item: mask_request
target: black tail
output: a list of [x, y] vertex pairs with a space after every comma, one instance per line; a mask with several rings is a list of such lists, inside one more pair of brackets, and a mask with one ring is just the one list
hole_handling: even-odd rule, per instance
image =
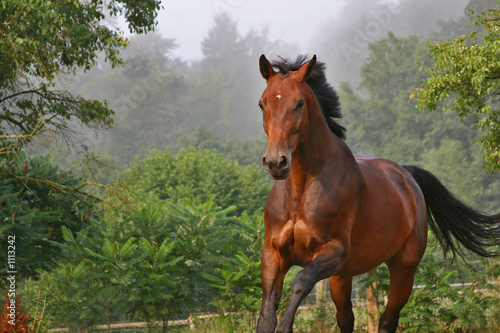
[[423, 169], [413, 166], [404, 166], [412, 175], [422, 190], [426, 202], [428, 217], [428, 223], [446, 253], [451, 250], [454, 257], [458, 254], [463, 256], [462, 249], [453, 240], [452, 236], [468, 249], [484, 257], [500, 256], [500, 248], [494, 249], [491, 248], [500, 244], [500, 214], [491, 216], [482, 214], [466, 205], [460, 201], [431, 173]]

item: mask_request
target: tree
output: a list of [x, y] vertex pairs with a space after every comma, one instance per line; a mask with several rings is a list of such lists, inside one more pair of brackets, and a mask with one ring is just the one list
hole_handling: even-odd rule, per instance
[[237, 29], [237, 23], [226, 12], [214, 16], [214, 24], [202, 41], [203, 59], [193, 67], [201, 77], [196, 82], [196, 87], [193, 102], [204, 110], [200, 116], [207, 120], [203, 123], [209, 130], [216, 131], [223, 140], [232, 139], [241, 139], [254, 136], [261, 127], [260, 113], [256, 112], [256, 105], [258, 98], [265, 86], [258, 71], [255, 70], [256, 60], [262, 53], [288, 55], [283, 53], [295, 48], [280, 41], [270, 41], [266, 30], [259, 31], [251, 30], [244, 35], [240, 34]]
[[[264, 52], [274, 54], [293, 48], [283, 42], [269, 40], [266, 29], [259, 31], [251, 30], [244, 34], [238, 32], [236, 23], [228, 14], [217, 14], [214, 19], [214, 24], [202, 41], [203, 59], [189, 64], [174, 56], [171, 51], [176, 47], [175, 41], [153, 34], [132, 37], [129, 48], [121, 53], [126, 67], [114, 69], [103, 62], [84, 75], [79, 75], [72, 83], [72, 90], [97, 100], [108, 100], [110, 108], [115, 111], [113, 127], [111, 131], [95, 133], [83, 133], [77, 138], [86, 144], [90, 151], [100, 153], [120, 167], [134, 160], [135, 156], [142, 156], [150, 148], [179, 147], [179, 142], [191, 137], [201, 126], [216, 135], [221, 144], [257, 137], [257, 133], [263, 133], [261, 121], [256, 102], [264, 87], [259, 73], [255, 69], [255, 60]], [[248, 161], [242, 149], [237, 154]], [[250, 147], [255, 150], [251, 143], [245, 143]], [[259, 163], [260, 157], [253, 161]]]
[[240, 246], [231, 246], [231, 252], [217, 250], [213, 253], [225, 254], [223, 261], [208, 273], [201, 274], [214, 289], [211, 304], [221, 310], [226, 314], [229, 311], [248, 311], [252, 314], [260, 308], [262, 292], [260, 273], [260, 261], [261, 253], [264, 237], [264, 230], [263, 219], [254, 221], [244, 214], [234, 222], [229, 229], [232, 234], [224, 237], [227, 246], [236, 239], [240, 241]]
[[477, 141], [482, 144], [484, 164], [488, 171], [500, 170], [500, 110], [498, 99], [500, 92], [500, 57], [498, 56], [500, 35], [500, 9], [496, 8], [483, 13], [475, 18], [473, 10], [469, 10], [470, 17], [474, 24], [482, 28], [482, 34], [474, 31], [450, 41], [429, 44], [429, 52], [434, 56], [435, 62], [430, 66], [423, 65], [428, 78], [422, 82], [422, 88], [416, 90], [414, 94], [419, 101], [417, 107], [421, 110], [426, 109], [434, 112], [442, 102], [444, 110], [450, 109], [457, 113], [462, 120], [471, 114], [474, 121], [474, 127], [479, 127], [483, 133]]
[[429, 41], [442, 41], [450, 39], [454, 39], [458, 36], [467, 34], [473, 31], [480, 31], [480, 27], [474, 24], [470, 19], [469, 10], [471, 9], [475, 12], [485, 12], [489, 9], [494, 8], [498, 4], [498, 0], [469, 0], [463, 10], [463, 14], [457, 18], [453, 18], [447, 21], [442, 21], [438, 22], [439, 28], [429, 34]]
[[499, 210], [498, 201], [493, 198], [499, 194], [500, 186], [498, 175], [488, 175], [480, 171], [481, 158], [480, 153], [471, 143], [476, 137], [477, 133], [468, 129], [473, 122], [472, 117], [459, 122], [451, 112], [441, 113], [415, 112], [416, 101], [410, 99], [411, 94], [422, 80], [424, 75], [418, 69], [417, 60], [430, 66], [432, 62], [427, 54], [427, 42], [414, 36], [400, 38], [388, 33], [388, 37], [370, 45], [370, 55], [361, 70], [361, 87], [366, 96], [357, 95], [347, 84], [341, 85], [341, 99], [345, 121], [348, 130], [347, 141], [356, 153], [370, 154], [396, 161], [401, 164], [417, 164], [432, 171], [458, 196], [475, 207], [492, 213]]
[[[2, 223], [0, 230], [0, 250], [7, 254], [8, 236], [15, 236], [17, 270], [20, 278], [25, 278], [29, 276], [36, 276], [39, 269], [48, 269], [54, 265], [54, 261], [61, 257], [60, 249], [52, 242], [63, 242], [61, 226], [66, 226], [76, 231], [80, 230], [90, 216], [94, 214], [96, 200], [91, 197], [82, 195], [78, 189], [69, 193], [64, 192], [64, 188], [75, 188], [82, 180], [71, 171], [64, 171], [52, 162], [50, 156], [27, 156], [23, 150], [19, 150], [9, 158], [0, 160], [0, 172], [14, 175], [22, 180], [22, 187], [18, 179], [12, 178], [0, 178], [0, 219]], [[38, 182], [33, 179], [43, 179], [45, 182]]]
[[[163, 38], [157, 34], [149, 34], [145, 36], [135, 36], [130, 43], [138, 47], [129, 47], [123, 54], [126, 66], [115, 71], [104, 64], [89, 73], [91, 78], [79, 76], [74, 88], [93, 98], [109, 100], [111, 108], [116, 112], [114, 127], [110, 132], [84, 135], [84, 139], [93, 149], [116, 159], [119, 165], [123, 165], [133, 160], [135, 156], [143, 156], [146, 149], [178, 146], [178, 141], [190, 137], [201, 127], [213, 133], [217, 133], [217, 139], [223, 144], [231, 140], [236, 141], [255, 136], [260, 132], [261, 125], [260, 114], [255, 107], [257, 99], [263, 88], [259, 73], [255, 69], [255, 60], [264, 52], [277, 49], [285, 44], [278, 41], [272, 42], [268, 39], [265, 31], [250, 31], [244, 35], [238, 33], [236, 23], [228, 15], [220, 14], [214, 18], [214, 27], [210, 29], [202, 43], [204, 58], [189, 65], [173, 56], [171, 52], [176, 46], [174, 40]], [[147, 45], [155, 45], [154, 49]]]
[[[123, 63], [118, 54], [129, 44], [122, 31], [112, 28], [105, 20], [107, 16], [124, 15], [130, 31], [140, 33], [153, 29], [156, 24], [155, 18], [160, 6], [159, 0], [136, 1], [114, 0], [110, 1], [94, 0], [87, 1], [71, 0], [67, 1], [1, 0], [0, 5], [0, 130], [0, 216], [4, 224], [0, 231], [0, 240], [10, 235], [15, 235], [18, 242], [20, 271], [23, 277], [36, 274], [33, 268], [47, 268], [53, 265], [52, 260], [58, 256], [59, 251], [51, 242], [62, 241], [61, 226], [64, 225], [78, 231], [91, 214], [91, 205], [99, 198], [93, 193], [89, 193], [87, 185], [106, 186], [88, 181], [86, 172], [82, 177], [76, 177], [72, 171], [64, 171], [53, 165], [48, 157], [27, 158], [24, 149], [33, 142], [45, 142], [52, 137], [70, 139], [77, 122], [85, 128], [106, 128], [113, 123], [113, 111], [102, 101], [83, 98], [66, 90], [61, 84], [64, 79], [78, 71], [87, 71], [96, 64], [96, 60], [100, 54], [114, 67]], [[2, 250], [6, 243], [2, 241]]]
[[186, 100], [191, 92], [183, 70], [186, 65], [172, 57], [171, 52], [176, 46], [173, 40], [164, 38], [157, 34], [153, 33], [142, 36], [134, 36], [131, 41], [133, 45], [123, 52], [124, 67], [113, 69], [103, 63], [88, 73], [80, 76], [73, 83], [73, 89], [80, 91], [86, 96], [102, 100], [110, 100], [109, 106], [115, 111], [113, 128], [109, 131], [102, 131], [98, 133], [83, 133], [79, 138], [88, 145], [90, 151], [115, 158], [119, 167], [134, 160], [136, 155], [143, 156], [146, 149], [159, 148], [176, 143], [179, 137], [195, 131], [198, 125], [196, 113], [201, 113], [199, 108], [190, 108]]
[[[156, 22], [156, 15], [161, 6], [159, 0], [133, 1], [117, 0], [108, 1], [98, 0], [85, 1], [73, 0], [67, 1], [4, 0], [0, 2], [0, 52], [2, 56], [0, 60], [0, 154], [4, 156], [12, 152], [14, 148], [24, 146], [35, 140], [42, 141], [42, 134], [68, 138], [76, 121], [88, 128], [107, 127], [112, 124], [113, 111], [108, 107], [106, 102], [85, 99], [62, 88], [59, 82], [65, 77], [69, 76], [79, 70], [87, 71], [95, 65], [97, 57], [102, 53], [113, 67], [123, 63], [118, 53], [129, 44], [122, 30], [112, 28], [105, 22], [106, 14], [113, 16], [123, 15], [131, 32], [141, 33], [154, 29]], [[20, 181], [23, 179], [10, 175]], [[9, 175], [1, 173], [5, 178]]]
[[[125, 303], [132, 316], [145, 318], [150, 328], [152, 323], [159, 321], [163, 321], [163, 330], [166, 331], [169, 319], [180, 314], [185, 314], [187, 309], [198, 304], [192, 296], [196, 286], [196, 278], [187, 279], [188, 276], [194, 276], [191, 270], [190, 262], [197, 263], [200, 258], [193, 256], [184, 249], [182, 240], [177, 237], [177, 227], [169, 213], [169, 208], [166, 201], [148, 200], [144, 209], [134, 209], [129, 217], [120, 224], [130, 235], [135, 235], [138, 240], [138, 247], [135, 254], [138, 259], [134, 264], [129, 266], [133, 283], [130, 287], [130, 294]], [[194, 223], [199, 224], [197, 219]]]
[[415, 63], [420, 58], [422, 62], [429, 62], [428, 58], [424, 58], [426, 50], [426, 43], [415, 36], [400, 38], [396, 37], [392, 32], [385, 38], [369, 45], [370, 54], [360, 71], [362, 79], [360, 85], [361, 90], [369, 95], [366, 99], [356, 95], [344, 85], [344, 95], [350, 96], [347, 103], [343, 103], [348, 131], [348, 141], [362, 135], [362, 142], [358, 143], [363, 152], [394, 160], [400, 163], [414, 163], [420, 159], [420, 155], [426, 148], [425, 137], [427, 132], [431, 129], [435, 119], [423, 113], [419, 114], [414, 112], [415, 107], [409, 96], [422, 77]]
[[423, 37], [434, 29], [441, 20], [454, 19], [469, 0], [442, 0], [438, 2], [431, 0], [409, 1], [359, 0], [345, 2], [338, 15], [339, 19], [329, 20], [323, 23], [318, 30], [317, 36], [313, 36], [312, 41], [314, 48], [320, 59], [328, 64], [327, 77], [331, 77], [332, 83], [341, 82], [349, 82], [356, 88], [360, 80], [359, 71], [370, 52], [369, 45], [385, 37], [389, 31], [395, 32], [397, 36], [402, 38], [414, 35]]

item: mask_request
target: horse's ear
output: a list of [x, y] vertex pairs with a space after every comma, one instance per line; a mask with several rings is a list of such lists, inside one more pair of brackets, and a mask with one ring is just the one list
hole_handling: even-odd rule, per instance
[[302, 66], [294, 75], [296, 79], [300, 81], [304, 81], [308, 79], [311, 75], [314, 70], [316, 63], [316, 55], [314, 55], [310, 61]]
[[259, 60], [260, 72], [264, 79], [268, 80], [276, 74], [271, 64], [266, 58], [264, 54], [262, 54]]

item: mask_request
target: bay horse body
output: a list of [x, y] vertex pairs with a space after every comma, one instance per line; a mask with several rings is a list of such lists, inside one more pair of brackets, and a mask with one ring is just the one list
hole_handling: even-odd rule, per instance
[[260, 59], [260, 70], [268, 85], [259, 102], [263, 115], [263, 125], [268, 138], [268, 146], [263, 159], [263, 166], [276, 181], [269, 196], [265, 209], [265, 240], [262, 252], [261, 268], [263, 295], [261, 311], [257, 327], [259, 333], [275, 332], [277, 324], [276, 312], [278, 307], [285, 275], [294, 264], [305, 268], [293, 279], [291, 300], [276, 332], [292, 332], [294, 316], [301, 302], [321, 279], [330, 278], [330, 291], [337, 310], [337, 324], [342, 332], [352, 332], [354, 327], [351, 294], [353, 276], [368, 272], [383, 263], [387, 264], [390, 274], [390, 286], [387, 307], [379, 322], [379, 332], [393, 332], [397, 329], [400, 311], [406, 303], [412, 291], [414, 275], [426, 248], [428, 223], [446, 247], [454, 251], [458, 250], [449, 233], [456, 237], [468, 248], [484, 256], [499, 255], [486, 249], [490, 245], [498, 244], [500, 229], [499, 217], [480, 214], [455, 199], [433, 175], [417, 167], [399, 165], [388, 160], [366, 156], [354, 156], [343, 140], [345, 129], [334, 120], [341, 116], [337, 94], [324, 77], [324, 64], [316, 62], [315, 56], [308, 62], [301, 56], [293, 64], [285, 60], [271, 64], [263, 55]]

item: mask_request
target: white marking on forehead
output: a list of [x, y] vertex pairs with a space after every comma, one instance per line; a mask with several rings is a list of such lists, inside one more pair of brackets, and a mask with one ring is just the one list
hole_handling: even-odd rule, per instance
[[282, 95], [279, 94], [275, 96], [278, 97], [276, 98], [281, 99]]

